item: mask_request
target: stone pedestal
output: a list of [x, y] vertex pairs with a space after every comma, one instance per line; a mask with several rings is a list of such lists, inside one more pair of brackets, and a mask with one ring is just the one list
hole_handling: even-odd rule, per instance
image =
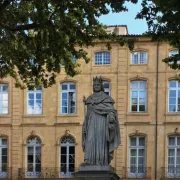
[[75, 178], [78, 180], [119, 180], [120, 178], [115, 172], [114, 174], [114, 169], [110, 166], [101, 166], [85, 165], [80, 165], [79, 170], [76, 174], [75, 172]]

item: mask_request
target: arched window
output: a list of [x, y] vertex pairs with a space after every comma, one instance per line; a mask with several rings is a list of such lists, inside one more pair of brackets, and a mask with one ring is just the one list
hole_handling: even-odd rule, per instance
[[168, 139], [168, 166], [167, 173], [168, 177], [171, 177], [176, 178], [180, 177], [180, 136], [169, 136]]
[[143, 52], [139, 51], [141, 52], [133, 52], [131, 55], [131, 64], [147, 64], [147, 52]]
[[8, 85], [6, 84], [0, 84], [0, 114], [8, 114]]
[[180, 82], [176, 80], [173, 80], [169, 81], [169, 96], [168, 111], [171, 112], [180, 112]]
[[71, 136], [64, 136], [61, 140], [60, 154], [62, 155], [60, 157], [61, 161], [60, 159], [61, 171], [61, 177], [69, 178], [70, 177], [74, 177], [75, 165], [75, 141], [73, 137]]
[[95, 65], [103, 65], [110, 64], [110, 53], [108, 52], [98, 52], [96, 53], [95, 54]]
[[130, 101], [131, 106], [130, 111], [133, 112], [146, 112], [147, 100], [147, 85], [146, 81], [132, 81], [131, 84], [130, 95], [130, 99], [131, 103]]
[[132, 177], [141, 177], [141, 178], [145, 177], [146, 173], [145, 175], [146, 170], [145, 163], [145, 137], [141, 136], [132, 136], [134, 137], [130, 137], [130, 172], [129, 176]]
[[38, 137], [34, 136], [32, 136], [27, 139], [27, 177], [38, 177], [40, 176], [41, 168], [41, 141]]
[[76, 112], [76, 84], [74, 83], [65, 83], [61, 84], [61, 111], [62, 114], [75, 114]]

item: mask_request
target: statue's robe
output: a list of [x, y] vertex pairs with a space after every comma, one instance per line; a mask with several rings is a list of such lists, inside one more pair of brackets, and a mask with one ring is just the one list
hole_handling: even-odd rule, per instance
[[[102, 91], [101, 92], [95, 93], [89, 96], [87, 100], [86, 101], [87, 108], [87, 112], [82, 131], [82, 144], [83, 150], [85, 154], [84, 161], [85, 164], [96, 165], [108, 165], [111, 161], [113, 157], [113, 152], [115, 148], [117, 148], [120, 143], [120, 129], [118, 120], [117, 116], [117, 112], [114, 107], [114, 100], [109, 96]], [[113, 124], [110, 124], [110, 120], [112, 117], [112, 115], [114, 120]], [[111, 129], [110, 130], [110, 125], [115, 128]]]

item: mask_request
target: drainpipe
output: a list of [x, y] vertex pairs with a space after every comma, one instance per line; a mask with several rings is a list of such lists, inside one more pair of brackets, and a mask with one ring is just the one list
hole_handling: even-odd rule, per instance
[[158, 154], [157, 149], [158, 151], [157, 147], [158, 149], [157, 145], [158, 147], [158, 87], [159, 79], [158, 75], [159, 69], [159, 42], [157, 42], [156, 58], [156, 104], [155, 119], [156, 119], [155, 126], [155, 173], [154, 171], [155, 175], [154, 173], [155, 180], [157, 180], [157, 159], [158, 155], [157, 157]]

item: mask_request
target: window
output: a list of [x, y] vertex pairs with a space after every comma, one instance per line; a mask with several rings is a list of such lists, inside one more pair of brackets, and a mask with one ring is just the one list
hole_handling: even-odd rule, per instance
[[110, 82], [106, 81], [103, 81], [104, 91], [106, 94], [110, 96]]
[[130, 172], [129, 176], [132, 177], [138, 177], [142, 178], [145, 177], [145, 171], [146, 173], [145, 164], [145, 137], [137, 136], [135, 137], [130, 137]]
[[[174, 50], [169, 52], [169, 57], [173, 56], [174, 55], [178, 54], [178, 50]], [[179, 61], [178, 59], [177, 64], [180, 64], [180, 60]], [[168, 62], [168, 64], [173, 64], [173, 62]]]
[[178, 50], [174, 50], [169, 52], [169, 56], [175, 55], [178, 54]]
[[130, 97], [131, 95], [131, 112], [146, 112], [146, 103], [147, 105], [146, 100], [147, 102], [146, 97], [147, 85], [146, 81], [132, 81], [131, 84]]
[[0, 140], [0, 178], [7, 178], [8, 176], [8, 158], [7, 143], [7, 138], [3, 137], [1, 137]]
[[131, 55], [131, 63], [134, 64], [147, 64], [147, 52], [133, 52]]
[[61, 84], [61, 113], [64, 114], [71, 114], [76, 113], [76, 87], [75, 83], [65, 83]]
[[170, 178], [171, 176], [175, 178], [176, 177], [180, 177], [180, 136], [169, 136], [168, 139], [168, 170], [167, 174]]
[[0, 84], [0, 114], [8, 114], [8, 85], [6, 84]]
[[60, 151], [61, 156], [60, 156], [61, 158], [60, 163], [61, 167], [61, 171], [59, 172], [61, 172], [60, 176], [63, 177], [67, 178], [74, 177], [75, 163], [75, 141], [73, 137], [69, 136], [66, 136], [61, 139], [61, 148], [60, 146], [61, 153]]
[[169, 105], [168, 103], [169, 108], [168, 108], [169, 110], [167, 111], [172, 112], [180, 112], [180, 82], [176, 81], [177, 80], [172, 80], [170, 81], [169, 82]]
[[42, 88], [40, 87], [41, 88], [37, 88], [34, 90], [28, 90], [27, 95], [27, 114], [42, 114]]
[[110, 64], [110, 53], [108, 52], [98, 52], [96, 53], [95, 54], [95, 65], [103, 65]]
[[37, 137], [29, 137], [27, 141], [27, 172], [26, 176], [28, 177], [37, 178], [35, 177], [40, 177], [41, 173], [41, 140]]

